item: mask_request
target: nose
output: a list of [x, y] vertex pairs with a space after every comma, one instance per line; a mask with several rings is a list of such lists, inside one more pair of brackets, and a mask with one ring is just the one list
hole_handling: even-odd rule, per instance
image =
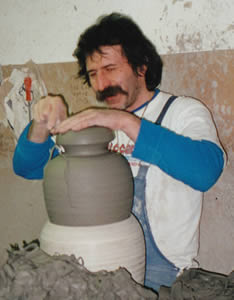
[[95, 83], [97, 92], [98, 91], [102, 91], [109, 86], [110, 86], [110, 81], [104, 72], [98, 72], [98, 74], [96, 76], [96, 81]]

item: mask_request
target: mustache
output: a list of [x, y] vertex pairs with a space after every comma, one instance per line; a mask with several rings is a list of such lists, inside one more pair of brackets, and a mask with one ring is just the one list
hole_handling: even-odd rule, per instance
[[96, 96], [97, 100], [102, 102], [105, 101], [106, 98], [109, 97], [117, 95], [118, 93], [126, 95], [128, 95], [129, 94], [125, 91], [119, 86], [110, 86], [106, 88], [102, 91], [100, 91], [96, 92]]

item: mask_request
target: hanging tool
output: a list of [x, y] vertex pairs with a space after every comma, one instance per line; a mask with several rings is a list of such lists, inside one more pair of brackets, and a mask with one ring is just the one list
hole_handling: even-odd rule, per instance
[[29, 119], [29, 123], [32, 119], [31, 110], [31, 104], [32, 98], [31, 91], [32, 81], [31, 77], [25, 77], [24, 80], [24, 85], [26, 96], [26, 100], [28, 103], [28, 107]]

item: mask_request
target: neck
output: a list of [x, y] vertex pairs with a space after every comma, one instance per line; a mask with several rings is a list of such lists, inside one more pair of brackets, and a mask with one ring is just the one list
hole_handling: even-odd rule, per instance
[[130, 112], [136, 110], [136, 109], [144, 104], [150, 100], [154, 95], [155, 91], [148, 91], [148, 90], [143, 93], [139, 95], [138, 96], [135, 102], [125, 110]]

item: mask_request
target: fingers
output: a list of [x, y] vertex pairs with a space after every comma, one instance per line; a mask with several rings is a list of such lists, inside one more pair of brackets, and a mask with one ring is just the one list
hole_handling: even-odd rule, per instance
[[59, 124], [57, 124], [57, 126], [51, 130], [52, 134], [64, 133], [70, 130], [75, 131], [79, 131], [85, 128], [90, 127], [96, 125], [96, 118], [93, 116], [96, 114], [91, 111], [88, 112], [90, 113], [84, 112], [83, 112], [76, 114], [71, 117], [68, 118]]
[[58, 102], [54, 99], [55, 101], [49, 104], [48, 108], [47, 121], [47, 126], [48, 130], [50, 130], [58, 125], [61, 121], [65, 119], [64, 114], [63, 107], [61, 107], [60, 102]]
[[52, 129], [52, 134], [64, 133], [70, 130], [75, 131], [79, 131], [85, 128], [95, 126], [102, 126], [115, 130], [119, 129], [120, 118], [119, 114], [121, 114], [121, 112], [116, 110], [106, 109], [89, 109], [87, 110], [79, 113], [67, 119], [59, 124], [56, 128]]
[[51, 96], [44, 97], [41, 99], [39, 101], [34, 107], [33, 114], [34, 120], [39, 124], [44, 124], [47, 129], [50, 130], [58, 125], [59, 123], [67, 118], [67, 107], [65, 104], [63, 99], [59, 96], [53, 96], [49, 95]]
[[140, 118], [128, 112], [115, 109], [102, 109], [99, 108], [95, 109], [88, 109], [85, 111], [76, 114], [59, 123], [55, 127], [51, 129], [51, 134], [61, 134], [65, 133], [70, 130], [75, 131], [79, 131], [86, 128], [94, 126], [101, 126], [106, 127], [112, 130], [122, 130], [131, 140], [135, 142], [137, 137], [139, 133], [141, 121]]

